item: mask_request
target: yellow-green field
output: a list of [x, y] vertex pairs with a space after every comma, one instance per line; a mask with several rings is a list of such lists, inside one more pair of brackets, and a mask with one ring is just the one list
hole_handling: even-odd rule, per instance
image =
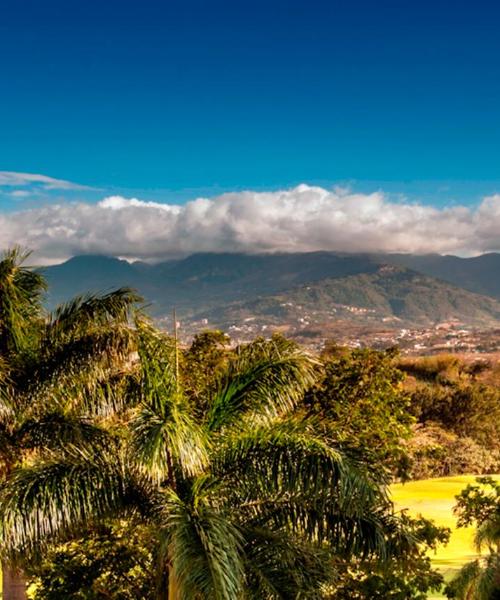
[[[457, 476], [452, 477], [415, 481], [404, 484], [396, 484], [392, 486], [392, 496], [397, 508], [402, 509], [407, 509], [411, 515], [420, 514], [425, 517], [432, 519], [439, 525], [449, 527], [452, 531], [449, 543], [446, 547], [441, 548], [431, 557], [434, 565], [449, 579], [462, 565], [475, 557], [472, 541], [474, 528], [465, 528], [455, 529], [456, 520], [453, 514], [453, 507], [455, 503], [455, 497], [467, 484], [475, 482], [475, 476]], [[434, 599], [440, 598], [444, 596], [437, 595], [428, 597]]]

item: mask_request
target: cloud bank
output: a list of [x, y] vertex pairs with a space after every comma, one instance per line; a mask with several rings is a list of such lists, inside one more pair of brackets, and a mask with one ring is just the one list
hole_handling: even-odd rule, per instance
[[77, 254], [95, 253], [150, 260], [161, 260], [197, 252], [295, 252], [325, 250], [351, 252], [371, 252], [448, 253], [471, 255], [500, 249], [500, 195], [486, 197], [479, 206], [473, 209], [462, 206], [441, 209], [413, 203], [392, 201], [381, 192], [361, 194], [341, 189], [331, 190], [304, 185], [290, 189], [268, 192], [241, 192], [227, 193], [210, 199], [198, 198], [181, 205], [157, 203], [119, 196], [106, 197], [96, 204], [81, 202], [69, 202], [14, 212], [0, 214], [0, 237], [2, 248], [17, 243], [32, 248], [38, 263], [54, 263]]

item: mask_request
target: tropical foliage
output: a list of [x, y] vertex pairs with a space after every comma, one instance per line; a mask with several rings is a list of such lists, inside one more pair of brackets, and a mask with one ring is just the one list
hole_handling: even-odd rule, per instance
[[[106, 384], [113, 375], [123, 369], [125, 359], [129, 356], [133, 341], [129, 325], [132, 305], [140, 298], [130, 290], [122, 289], [105, 295], [78, 297], [47, 315], [41, 306], [46, 284], [41, 274], [24, 266], [30, 254], [16, 248], [5, 253], [0, 263], [0, 462], [3, 477], [8, 478], [14, 467], [19, 464], [29, 455], [34, 456], [41, 451], [60, 447], [72, 442], [98, 437], [102, 429], [92, 418], [95, 397], [106, 397]], [[9, 592], [6, 581], [18, 587], [22, 585], [9, 575], [4, 580], [4, 598]]]
[[408, 459], [405, 441], [411, 436], [414, 420], [409, 411], [410, 399], [402, 386], [404, 375], [396, 366], [397, 351], [392, 349], [382, 352], [366, 349], [348, 351], [331, 345], [322, 355], [324, 365], [315, 384], [306, 397], [306, 401], [313, 413], [317, 415], [339, 443], [354, 448], [366, 457], [370, 453], [372, 466], [381, 470], [382, 474], [404, 476], [408, 468]]
[[39, 563], [26, 565], [26, 574], [32, 582], [29, 589], [30, 598], [34, 600], [52, 600], [71, 599], [102, 600], [112, 598], [116, 600], [154, 600], [154, 588], [150, 585], [154, 575], [152, 557], [147, 548], [146, 532], [139, 527], [132, 529], [128, 523], [118, 523], [113, 525], [101, 525], [86, 534], [68, 542], [50, 547]]
[[441, 589], [444, 581], [443, 575], [432, 568], [429, 553], [437, 549], [438, 545], [448, 543], [450, 532], [446, 528], [438, 527], [432, 522], [422, 517], [412, 518], [403, 513], [402, 517], [407, 532], [411, 532], [421, 543], [405, 549], [404, 553], [396, 553], [386, 561], [366, 560], [362, 561], [337, 563], [338, 568], [334, 588], [327, 597], [330, 600], [426, 600], [430, 591], [436, 592]]
[[76, 298], [47, 315], [42, 308], [44, 281], [39, 273], [22, 265], [27, 255], [13, 249], [0, 262], [1, 429], [0, 452], [5, 477], [0, 496], [3, 558], [20, 566], [33, 578], [37, 600], [61, 597], [94, 600], [111, 596], [127, 600], [133, 588], [137, 598], [174, 600], [308, 598], [404, 598], [392, 592], [403, 589], [407, 600], [418, 598], [441, 582], [425, 557], [425, 549], [445, 539], [444, 532], [395, 512], [385, 490], [392, 474], [404, 471], [404, 441], [411, 431], [412, 419], [393, 353], [360, 352], [317, 359], [279, 335], [230, 350], [222, 333], [207, 333], [197, 337], [189, 349], [181, 352], [175, 340], [156, 330], [136, 308], [139, 298], [128, 289]]
[[383, 493], [353, 461], [315, 435], [313, 424], [293, 412], [304, 390], [311, 383], [315, 366], [312, 359], [286, 340], [257, 341], [238, 350], [218, 380], [217, 391], [201, 421], [194, 418], [173, 367], [175, 348], [149, 326], [141, 324], [138, 330], [138, 368], [130, 378], [128, 393], [135, 397], [127, 438], [108, 433], [105, 440], [68, 445], [32, 462], [14, 473], [3, 495], [4, 540], [14, 552], [34, 554], [58, 537], [72, 534], [98, 520], [116, 516], [132, 519], [156, 532], [151, 551], [158, 559], [157, 583], [159, 598], [169, 589], [169, 598], [252, 598], [293, 597], [301, 593], [320, 597], [322, 585], [329, 580], [328, 548], [339, 554], [353, 553], [359, 556], [388, 553], [385, 540], [386, 531], [398, 531], [400, 524], [390, 512], [388, 502]]

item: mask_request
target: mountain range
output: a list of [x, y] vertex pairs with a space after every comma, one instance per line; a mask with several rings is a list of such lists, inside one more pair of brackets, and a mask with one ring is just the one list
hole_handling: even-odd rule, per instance
[[428, 325], [452, 319], [468, 325], [491, 326], [500, 324], [500, 254], [487, 254], [472, 258], [435, 255], [371, 254], [348, 254], [328, 252], [254, 255], [205, 253], [160, 263], [129, 262], [112, 257], [87, 255], [74, 257], [64, 263], [44, 268], [49, 285], [49, 307], [79, 294], [109, 290], [121, 286], [132, 286], [143, 295], [151, 313], [158, 317], [166, 316], [174, 308], [187, 319], [206, 319], [208, 323], [223, 327], [242, 319], [262, 317], [276, 324], [285, 319], [304, 319], [312, 311], [318, 320], [349, 319], [363, 322], [380, 320], [415, 325]]

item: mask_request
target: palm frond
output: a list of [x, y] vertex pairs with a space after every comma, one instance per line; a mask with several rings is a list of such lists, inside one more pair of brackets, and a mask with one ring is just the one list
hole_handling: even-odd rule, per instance
[[[271, 420], [242, 422], [241, 427], [226, 431], [213, 453], [212, 466], [214, 473], [222, 477], [239, 481], [239, 489], [248, 484], [249, 492], [256, 490], [304, 491], [314, 493], [320, 490], [324, 491], [338, 485], [344, 472], [345, 459], [342, 453], [326, 444], [324, 440], [314, 436], [308, 426], [307, 422], [291, 419], [285, 421], [277, 418]], [[256, 487], [256, 483], [262, 483], [262, 488]]]
[[485, 548], [493, 549], [500, 548], [500, 511], [499, 511], [479, 525], [475, 533], [474, 542], [479, 553]]
[[174, 480], [176, 468], [187, 477], [199, 473], [207, 462], [206, 439], [201, 428], [192, 420], [182, 404], [174, 399], [167, 406], [165, 402], [161, 407], [142, 406], [139, 413], [132, 423], [133, 445], [137, 460], [157, 482]]
[[36, 416], [36, 418], [28, 418], [17, 427], [15, 433], [15, 441], [18, 448], [32, 450], [36, 449], [43, 450], [52, 449], [50, 450], [65, 449], [69, 443], [75, 445], [82, 444], [86, 445], [91, 444], [95, 447], [99, 444], [103, 446], [111, 438], [108, 430], [98, 426], [89, 419], [74, 415], [55, 412]]
[[307, 544], [299, 537], [293, 537], [285, 530], [272, 531], [268, 529], [243, 529], [245, 565], [245, 587], [244, 598], [250, 600], [260, 600], [264, 598], [271, 600], [284, 600], [290, 598], [305, 598], [312, 600], [324, 598], [323, 586], [333, 578], [333, 563], [327, 549], [317, 545]]
[[3, 355], [20, 352], [25, 350], [33, 345], [33, 332], [42, 316], [42, 297], [46, 289], [45, 278], [38, 272], [23, 265], [31, 253], [17, 246], [6, 251], [0, 261], [0, 353]]
[[101, 445], [97, 452], [90, 448], [69, 446], [64, 453], [55, 454], [50, 458], [14, 472], [0, 494], [0, 513], [2, 517], [2, 542], [4, 549], [14, 554], [18, 552], [36, 552], [43, 548], [44, 544], [71, 534], [97, 520], [118, 515], [127, 509], [136, 507], [141, 494], [122, 454], [114, 447], [104, 449]]
[[182, 498], [171, 490], [166, 506], [166, 517], [163, 530], [164, 542], [164, 554], [170, 565], [170, 576], [174, 578], [178, 591], [178, 597], [182, 600], [191, 600], [196, 597], [217, 600], [233, 600], [241, 596], [243, 580], [243, 568], [241, 556], [241, 534], [232, 524], [228, 516], [210, 502], [210, 490], [206, 487], [206, 482], [203, 478], [195, 482], [186, 498]]
[[22, 379], [16, 382], [17, 393], [26, 400], [27, 406], [40, 405], [45, 408], [49, 404], [66, 408], [78, 406], [94, 414], [106, 412], [109, 398], [103, 385], [109, 383], [113, 376], [122, 371], [126, 362], [130, 361], [135, 348], [135, 332], [125, 325], [101, 330], [77, 339], [70, 340], [59, 347], [51, 348], [50, 353], [45, 353], [36, 360], [30, 368], [29, 364], [22, 374]]
[[451, 597], [461, 600], [491, 600], [497, 597], [500, 592], [500, 556], [493, 554], [484, 559], [479, 559], [468, 563], [460, 570], [458, 574], [446, 587], [446, 593]]
[[190, 416], [188, 405], [183, 397], [176, 376], [174, 350], [167, 341], [144, 327], [140, 332], [139, 342], [140, 373], [138, 385], [140, 396], [140, 403], [138, 412], [131, 424], [133, 444], [137, 459], [157, 481], [172, 480], [174, 476], [173, 470], [177, 467], [184, 476], [191, 476], [199, 473], [207, 462], [206, 437], [201, 428]]
[[232, 437], [226, 432], [213, 457], [212, 468], [214, 476], [225, 482], [229, 503], [241, 523], [274, 531], [284, 529], [309, 541], [329, 543], [338, 552], [355, 552], [359, 554], [378, 553], [381, 557], [388, 552], [387, 536], [397, 525], [396, 519], [391, 517], [391, 506], [383, 489], [368, 478], [349, 457], [312, 434], [306, 423], [292, 421], [266, 423], [234, 433]]
[[131, 320], [134, 306], [143, 300], [133, 289], [124, 287], [102, 295], [90, 294], [76, 297], [66, 303], [61, 305], [50, 315], [45, 328], [45, 343], [54, 345], [71, 338], [84, 336], [91, 330], [99, 329], [114, 324], [127, 324]]
[[243, 413], [250, 412], [273, 417], [279, 414], [289, 412], [302, 397], [305, 390], [314, 380], [314, 368], [317, 362], [310, 356], [294, 344], [282, 338], [274, 338], [270, 340], [259, 340], [238, 349], [236, 359], [232, 360], [219, 380], [218, 388], [209, 410], [208, 425], [212, 431], [235, 422]]
[[14, 414], [15, 400], [15, 393], [11, 373], [12, 367], [5, 356], [0, 356], [0, 421], [12, 416]]

